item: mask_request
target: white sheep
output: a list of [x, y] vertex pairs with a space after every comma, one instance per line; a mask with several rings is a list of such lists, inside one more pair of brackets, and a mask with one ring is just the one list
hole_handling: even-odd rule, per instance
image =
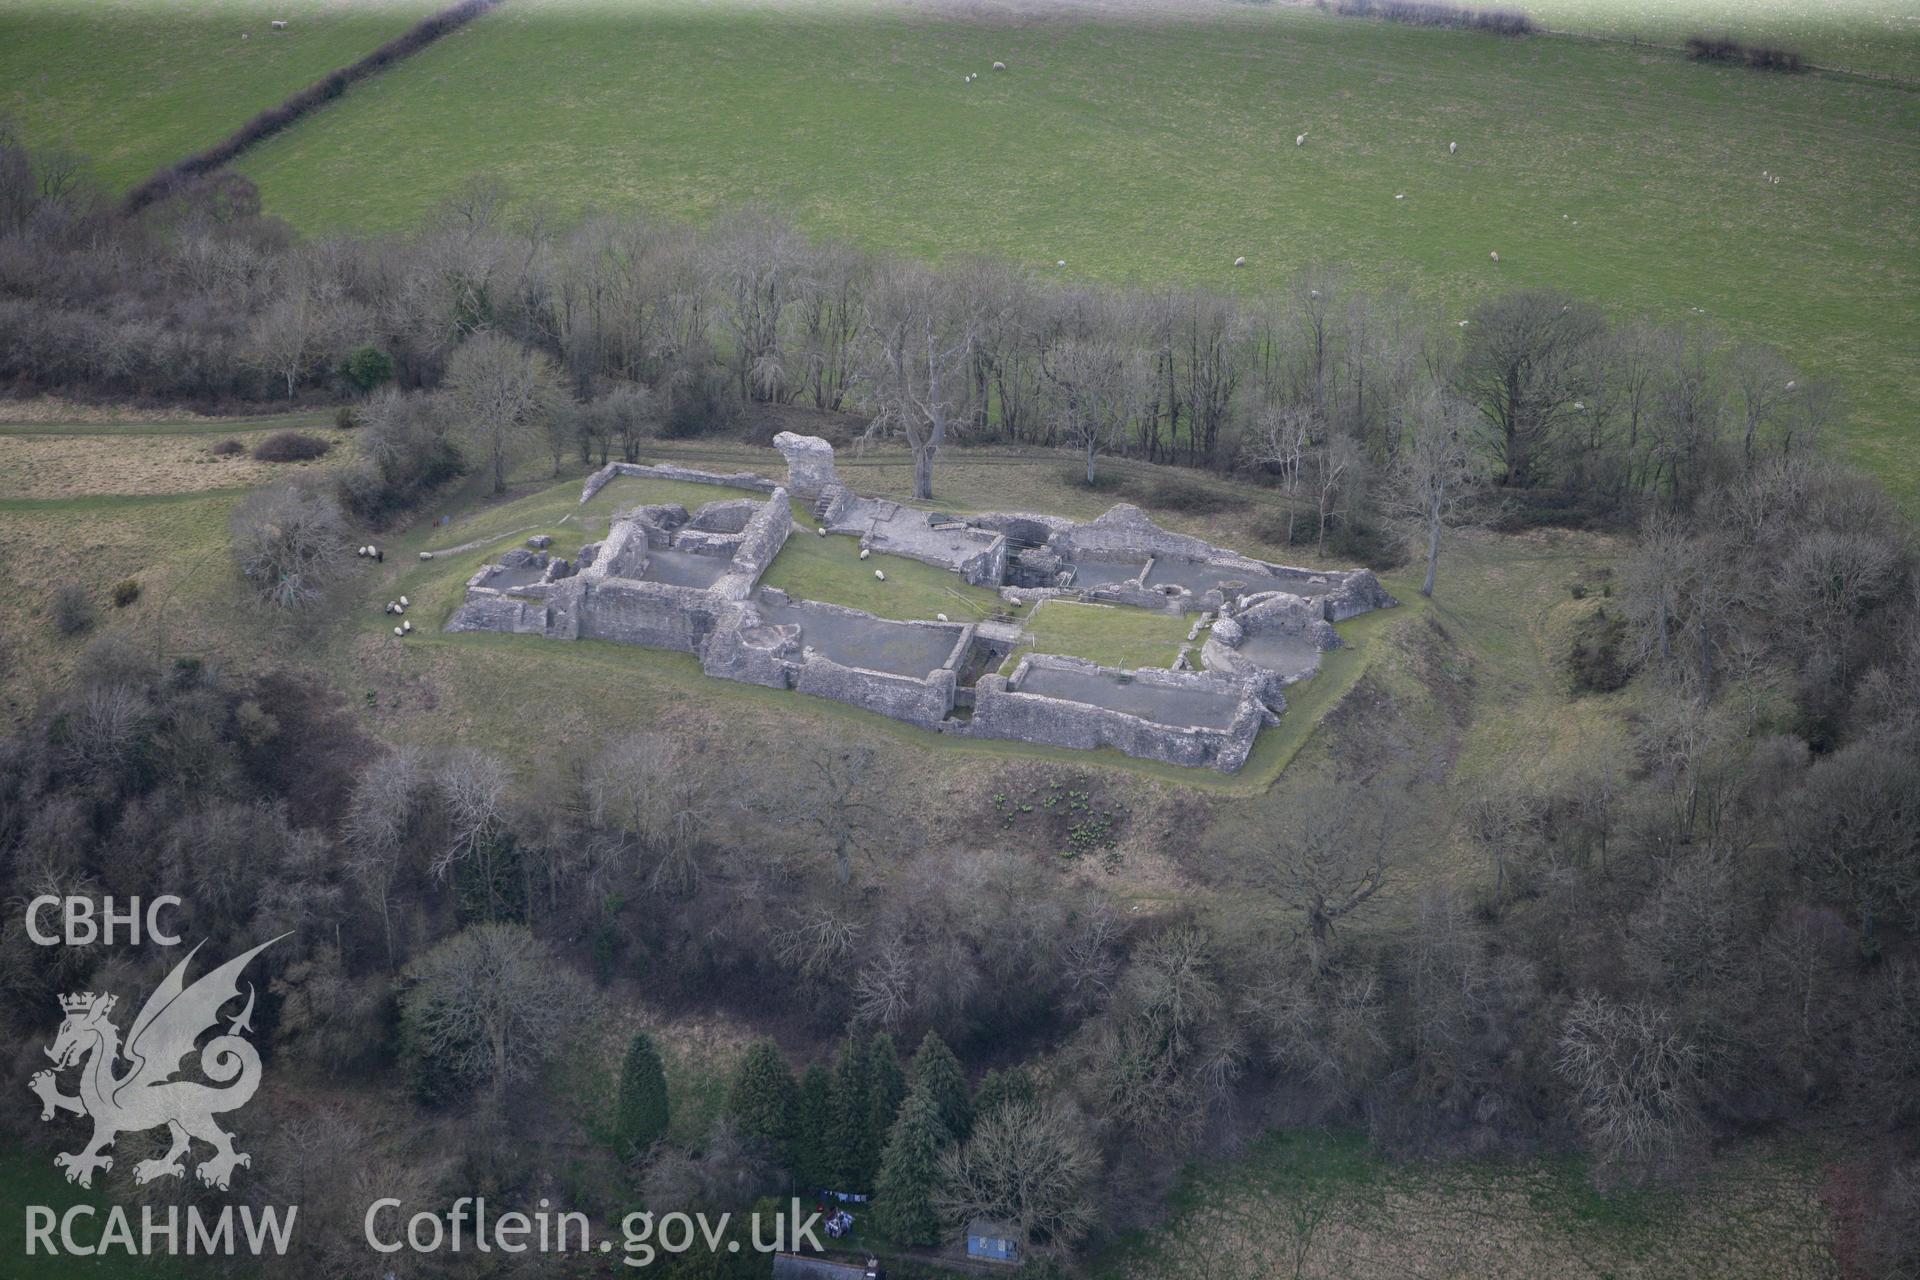
[[1458, 327], [1465, 328], [1469, 326], [1470, 322], [1467, 319], [1458, 320]]
[[949, 617], [943, 612], [936, 613], [936, 621], [943, 623], [949, 622]]
[[1320, 291], [1316, 289], [1309, 289], [1309, 297], [1316, 300], [1320, 298]]
[[1397, 202], [1405, 199], [1404, 193], [1397, 193], [1394, 198]]
[[875, 579], [881, 582], [886, 582], [886, 576], [882, 570], [876, 569], [874, 572]]
[[395, 626], [392, 631], [396, 637], [402, 636], [405, 634], [403, 628], [399, 626]]
[[1500, 261], [1500, 257], [1497, 251], [1492, 251], [1489, 256], [1491, 261], [1497, 263]]
[[995, 61], [992, 68], [994, 71], [1003, 72], [1007, 70], [1007, 64], [1000, 61]]
[[1296, 136], [1296, 147], [1303, 147], [1307, 133], [1304, 132]]
[[1247, 263], [1247, 259], [1243, 256], [1239, 256], [1233, 261], [1233, 266], [1237, 268], [1245, 267]]
[[1797, 386], [1797, 380], [1789, 380], [1785, 385], [1785, 390], [1791, 392], [1795, 390]]
[[1056, 265], [1057, 268], [1063, 268], [1067, 265], [1065, 260], [1057, 260]]
[[409, 606], [410, 604], [409, 598], [403, 595], [399, 599], [398, 603], [404, 608]]
[[815, 528], [817, 535], [821, 537], [826, 537], [828, 532], [824, 526]]
[[422, 561], [430, 561], [433, 557], [433, 553], [430, 551], [424, 551], [424, 550], [419, 553], [419, 559]]
[[407, 620], [402, 625], [402, 629], [403, 633], [410, 633], [413, 628], [412, 620]]
[[870, 554], [870, 549], [862, 547], [859, 552], [859, 559], [863, 561], [869, 558]]
[[271, 28], [275, 30], [283, 30], [287, 28], [288, 24], [286, 20], [271, 20]]
[[1449, 154], [1452, 155], [1457, 154], [1458, 146], [1456, 141], [1450, 141], [1449, 146]]

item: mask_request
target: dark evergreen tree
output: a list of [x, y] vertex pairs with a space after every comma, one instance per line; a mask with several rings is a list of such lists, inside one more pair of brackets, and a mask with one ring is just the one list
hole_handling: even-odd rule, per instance
[[939, 1180], [939, 1157], [953, 1139], [941, 1118], [937, 1104], [926, 1087], [916, 1086], [908, 1093], [889, 1132], [875, 1184], [874, 1219], [881, 1232], [902, 1245], [931, 1246], [940, 1242], [941, 1219], [931, 1199]]
[[821, 1190], [836, 1182], [836, 1172], [832, 1147], [834, 1116], [833, 1091], [830, 1075], [823, 1065], [816, 1063], [807, 1067], [799, 1082], [793, 1140], [790, 1146], [788, 1165], [797, 1186], [804, 1191]]
[[880, 1032], [873, 1036], [867, 1047], [868, 1113], [862, 1158], [864, 1167], [877, 1173], [888, 1136], [908, 1089], [893, 1039], [888, 1033]]
[[873, 1171], [869, 1163], [870, 1145], [867, 1140], [870, 1112], [868, 1059], [863, 1046], [851, 1041], [843, 1047], [835, 1070], [833, 1085], [833, 1124], [829, 1146], [836, 1185], [835, 1189], [856, 1192], [869, 1190]]
[[971, 1131], [972, 1111], [964, 1072], [958, 1060], [937, 1033], [930, 1030], [923, 1039], [912, 1060], [909, 1077], [913, 1087], [925, 1086], [939, 1111], [943, 1122], [955, 1141], [964, 1141]]
[[765, 1144], [778, 1155], [785, 1155], [793, 1134], [798, 1090], [789, 1066], [777, 1046], [769, 1039], [754, 1041], [744, 1056], [729, 1094], [728, 1105], [744, 1136]]
[[614, 1133], [616, 1148], [623, 1157], [629, 1158], [643, 1152], [666, 1133], [669, 1120], [668, 1093], [661, 1060], [650, 1037], [644, 1032], [638, 1032], [632, 1038], [624, 1063], [616, 1106]]

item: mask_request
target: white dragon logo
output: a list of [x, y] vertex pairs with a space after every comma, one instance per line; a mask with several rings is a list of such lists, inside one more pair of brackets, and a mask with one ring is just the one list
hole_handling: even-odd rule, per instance
[[[275, 937], [187, 985], [184, 972], [199, 948], [197, 944], [150, 996], [135, 1019], [123, 1052], [118, 1027], [108, 1019], [117, 997], [90, 992], [60, 997], [66, 1016], [47, 1054], [57, 1066], [34, 1074], [28, 1085], [42, 1100], [41, 1120], [50, 1121], [59, 1110], [92, 1117], [96, 1129], [83, 1151], [54, 1157], [68, 1181], [90, 1188], [95, 1169], [112, 1169], [113, 1159], [103, 1153], [121, 1132], [136, 1132], [166, 1125], [173, 1144], [163, 1157], [140, 1161], [134, 1168], [137, 1183], [165, 1176], [183, 1177], [192, 1138], [212, 1145], [216, 1154], [196, 1165], [196, 1176], [210, 1187], [227, 1190], [234, 1168], [251, 1164], [250, 1156], [234, 1151], [231, 1136], [214, 1123], [213, 1116], [243, 1107], [256, 1092], [262, 1072], [258, 1051], [240, 1034], [249, 1030], [255, 995], [249, 983], [246, 1007], [229, 1021], [228, 1033], [211, 1039], [200, 1050], [200, 1070], [221, 1089], [191, 1080], [172, 1080], [201, 1035], [216, 1024], [221, 1007], [239, 996], [238, 975], [254, 957], [280, 939]], [[83, 1063], [77, 1098], [59, 1093], [55, 1072]], [[123, 1055], [130, 1067], [116, 1077], [115, 1065]]]

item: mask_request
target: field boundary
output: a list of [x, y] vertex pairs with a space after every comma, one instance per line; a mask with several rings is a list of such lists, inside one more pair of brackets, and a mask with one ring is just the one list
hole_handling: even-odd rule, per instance
[[495, 8], [503, 0], [460, 0], [424, 19], [352, 63], [336, 69], [272, 107], [257, 114], [220, 141], [165, 168], [129, 190], [122, 202], [122, 212], [132, 216], [170, 193], [187, 180], [220, 169], [262, 141], [303, 120], [343, 94], [352, 85], [370, 78]]

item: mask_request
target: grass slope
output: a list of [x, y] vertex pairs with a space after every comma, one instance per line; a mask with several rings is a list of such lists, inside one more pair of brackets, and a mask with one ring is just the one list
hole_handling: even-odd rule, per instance
[[[89, 160], [95, 177], [113, 188], [123, 188], [224, 136], [250, 117], [332, 70], [368, 52], [439, 6], [432, 0], [342, 3], [332, 0], [204, 0], [159, 4], [146, 0], [90, 0], [85, 5], [34, 0], [0, 0], [0, 111], [15, 116], [36, 144], [69, 146]], [[285, 31], [270, 30], [271, 19], [288, 20]]]
[[1173, 1218], [1154, 1232], [1139, 1232], [1104, 1253], [1091, 1270], [1101, 1280], [1163, 1280], [1202, 1275], [1234, 1280], [1259, 1276], [1338, 1277], [1361, 1280], [1412, 1275], [1472, 1276], [1482, 1280], [1555, 1280], [1559, 1277], [1828, 1277], [1835, 1274], [1817, 1167], [1792, 1153], [1750, 1150], [1728, 1161], [1685, 1190], [1597, 1195], [1580, 1161], [1392, 1163], [1371, 1152], [1359, 1133], [1280, 1132], [1259, 1140], [1239, 1161], [1188, 1172], [1174, 1201]]
[[981, 251], [1070, 279], [1197, 282], [1224, 289], [1277, 290], [1304, 264], [1333, 263], [1372, 283], [1401, 283], [1451, 316], [1495, 289], [1544, 284], [1672, 320], [1702, 319], [1786, 347], [1806, 366], [1842, 378], [1854, 410], [1842, 443], [1910, 500], [1920, 493], [1920, 452], [1902, 390], [1920, 380], [1920, 231], [1912, 216], [1920, 158], [1920, 94], [1829, 76], [1784, 77], [1688, 64], [1672, 54], [1579, 39], [1510, 39], [1340, 18], [1306, 9], [1196, 6], [1179, 20], [983, 19], [869, 3], [833, 7], [659, 0], [643, 8], [517, 0], [245, 158], [271, 208], [308, 229], [406, 227], [482, 169], [561, 211], [637, 206], [696, 218], [750, 197], [793, 212], [813, 231], [926, 258]]

